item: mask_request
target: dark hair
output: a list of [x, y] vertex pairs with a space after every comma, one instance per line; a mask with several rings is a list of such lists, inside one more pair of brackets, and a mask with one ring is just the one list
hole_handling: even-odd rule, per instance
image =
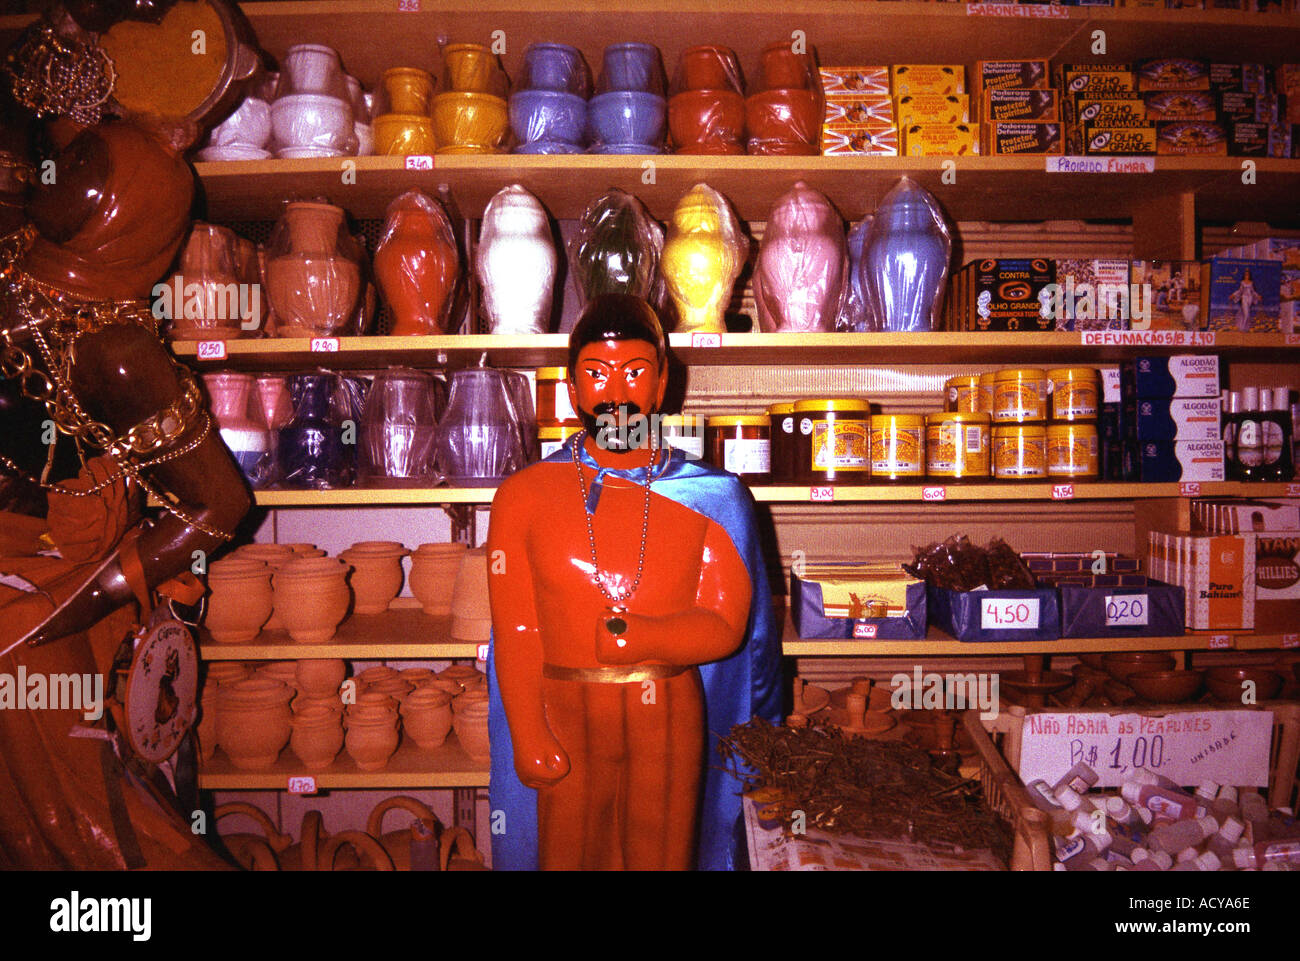
[[570, 335], [569, 344], [568, 371], [572, 377], [579, 353], [588, 344], [612, 340], [641, 340], [654, 345], [661, 370], [666, 363], [667, 357], [665, 336], [658, 315], [652, 306], [641, 298], [621, 293], [607, 293], [596, 296], [586, 305]]

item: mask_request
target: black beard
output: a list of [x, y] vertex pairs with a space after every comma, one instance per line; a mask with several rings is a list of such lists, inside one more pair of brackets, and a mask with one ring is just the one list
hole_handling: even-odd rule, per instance
[[639, 432], [638, 427], [643, 421], [643, 415], [638, 405], [631, 403], [620, 405], [600, 403], [592, 411], [578, 410], [578, 416], [588, 433], [602, 450], [618, 455], [627, 455], [637, 450], [640, 445], [634, 445], [633, 441]]

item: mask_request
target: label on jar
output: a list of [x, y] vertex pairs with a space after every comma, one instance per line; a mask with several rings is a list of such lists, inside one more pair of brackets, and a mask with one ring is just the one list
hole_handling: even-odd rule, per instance
[[667, 446], [684, 451], [688, 459], [701, 460], [704, 456], [704, 437], [701, 433], [686, 432], [679, 434], [665, 434], [664, 441]]
[[793, 435], [794, 431], [794, 417], [790, 415], [782, 417], [780, 424], [780, 429], [783, 434]]
[[1052, 418], [1059, 420], [1070, 420], [1084, 418], [1093, 418], [1097, 416], [1099, 407], [1096, 381], [1072, 380], [1055, 382], [1052, 391]]
[[766, 439], [723, 439], [724, 469], [739, 475], [766, 474], [770, 472], [770, 441]]
[[557, 382], [554, 391], [555, 420], [562, 422], [578, 421], [580, 419], [572, 405], [567, 385], [562, 382]]
[[955, 476], [973, 476], [988, 473], [988, 447], [987, 428], [981, 425], [970, 424], [966, 425], [954, 422], [929, 425], [927, 432], [927, 461], [929, 473], [934, 475]]
[[924, 449], [922, 429], [918, 428], [898, 429], [882, 427], [870, 429], [870, 462], [873, 473], [888, 475], [922, 476], [924, 471], [922, 454]]
[[1046, 387], [1043, 381], [1024, 380], [996, 383], [994, 389], [994, 418], [1001, 421], [1031, 421], [1044, 419], [1044, 409], [1046, 397]]
[[868, 451], [868, 424], [858, 421], [813, 422], [811, 447], [813, 471], [865, 471], [869, 468]]
[[1018, 432], [1013, 432], [1005, 435], [995, 436], [993, 442], [994, 468], [994, 476], [1000, 478], [1044, 477], [1046, 473], [1046, 439], [1043, 435], [1025, 436]]
[[948, 410], [956, 412], [978, 412], [980, 395], [980, 388], [966, 385], [962, 386], [953, 385], [947, 388]]
[[544, 459], [559, 450], [564, 445], [564, 441], [540, 441], [540, 450], [541, 458]]
[[1047, 447], [1048, 473], [1052, 476], [1088, 476], [1098, 474], [1098, 439], [1095, 433], [1075, 433], [1068, 435], [1049, 436]]

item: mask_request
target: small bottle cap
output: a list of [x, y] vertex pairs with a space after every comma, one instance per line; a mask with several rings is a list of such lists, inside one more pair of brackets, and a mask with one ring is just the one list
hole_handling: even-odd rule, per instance
[[1219, 836], [1223, 837], [1229, 844], [1236, 844], [1244, 832], [1245, 826], [1243, 822], [1235, 817], [1230, 816], [1224, 820], [1219, 830]]
[[1150, 852], [1150, 856], [1153, 861], [1160, 866], [1161, 870], [1169, 870], [1173, 865], [1173, 859], [1168, 853], [1161, 851]]
[[1069, 869], [1063, 864], [1059, 862], [1055, 862], [1053, 865], [1053, 871], [1059, 871], [1064, 872]]
[[1210, 837], [1218, 832], [1220, 826], [1218, 820], [1212, 815], [1207, 815], [1200, 818], [1198, 822], [1202, 828], [1205, 837]]
[[1138, 805], [1134, 809], [1137, 813], [1139, 818], [1145, 826], [1150, 826], [1153, 821], [1153, 815], [1146, 807]]
[[1057, 799], [1065, 809], [1073, 813], [1081, 809], [1084, 803], [1082, 796], [1067, 785], [1063, 785], [1054, 792]]
[[1241, 412], [1242, 408], [1242, 399], [1239, 391], [1231, 391], [1229, 394], [1228, 411], [1233, 414]]
[[1259, 411], [1259, 388], [1252, 386], [1250, 387], [1244, 387], [1241, 392], [1244, 411]]
[[1273, 398], [1273, 392], [1271, 388], [1260, 388], [1260, 411], [1265, 412], [1273, 410], [1272, 402]]
[[1202, 871], [1219, 871], [1222, 867], [1222, 862], [1220, 858], [1212, 852], [1206, 852], [1195, 859]]
[[1103, 851], [1109, 849], [1113, 841], [1111, 834], [1105, 831], [1098, 833], [1088, 833], [1086, 836], [1098, 850]]
[[1143, 860], [1147, 860], [1151, 858], [1151, 853], [1144, 847], [1137, 847], [1129, 854], [1130, 858], [1135, 864]]
[[1121, 796], [1124, 801], [1136, 806], [1140, 806], [1140, 791], [1143, 784], [1135, 780], [1128, 780], [1121, 787]]
[[1254, 850], [1248, 847], [1234, 849], [1232, 854], [1234, 863], [1238, 869], [1244, 869], [1255, 868], [1257, 865], [1257, 859]]
[[1197, 859], [1199, 853], [1195, 847], [1188, 847], [1178, 853], [1175, 859], [1175, 863], [1183, 863]]
[[1207, 781], [1198, 786], [1195, 791], [1195, 796], [1209, 801], [1214, 799], [1219, 791], [1220, 787], [1217, 783], [1211, 781]]
[[1128, 803], [1120, 797], [1114, 796], [1108, 796], [1105, 802], [1105, 809], [1108, 814], [1117, 820], [1123, 820], [1129, 813], [1131, 809]]
[[1229, 801], [1236, 804], [1238, 800], [1238, 792], [1236, 787], [1231, 785], [1225, 785], [1220, 788], [1216, 799]]

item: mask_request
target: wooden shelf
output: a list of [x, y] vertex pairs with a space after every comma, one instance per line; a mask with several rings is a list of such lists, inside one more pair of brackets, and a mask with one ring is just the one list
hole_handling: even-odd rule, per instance
[[[358, 218], [381, 218], [394, 196], [417, 187], [433, 193], [446, 184], [464, 217], [479, 218], [489, 199], [503, 186], [517, 182], [535, 194], [557, 219], [576, 219], [605, 188], [617, 187], [638, 196], [656, 219], [667, 220], [683, 194], [697, 182], [706, 182], [726, 196], [744, 221], [765, 221], [774, 202], [799, 179], [824, 193], [846, 218], [856, 220], [874, 209], [902, 175], [909, 175], [933, 194], [953, 221], [1037, 221], [1047, 219], [1129, 220], [1138, 203], [1183, 193], [1195, 193], [1198, 217], [1210, 220], [1268, 220], [1289, 211], [1300, 189], [1300, 160], [1256, 159], [1256, 184], [1241, 190], [1242, 159], [1233, 157], [1159, 157], [1151, 174], [1048, 174], [1043, 156], [966, 157], [706, 157], [676, 155], [586, 156], [508, 155], [437, 155], [432, 170], [407, 170], [405, 157], [377, 157], [196, 163], [207, 200], [207, 217], [219, 221], [274, 220], [285, 197], [323, 195]], [[654, 183], [647, 183], [647, 161], [654, 161]]]
[[257, 771], [240, 770], [219, 747], [210, 763], [202, 766], [199, 775], [199, 788], [215, 790], [286, 790], [290, 777], [313, 776], [319, 788], [442, 788], [487, 786], [489, 775], [487, 764], [470, 758], [459, 745], [453, 731], [439, 748], [424, 751], [404, 737], [385, 768], [376, 772], [361, 772], [344, 748], [331, 766], [322, 771], [308, 771], [287, 745], [271, 768]]
[[238, 643], [216, 643], [204, 629], [200, 633], [201, 657], [207, 661], [234, 660], [284, 660], [341, 658], [355, 660], [431, 660], [477, 658], [478, 643], [454, 641], [451, 637], [451, 618], [426, 615], [411, 598], [398, 598], [386, 613], [373, 615], [352, 615], [342, 622], [334, 638], [324, 643], [297, 643], [284, 631], [263, 631], [254, 641]]
[[[1003, 363], [1051, 365], [1069, 362], [1111, 363], [1143, 353], [1161, 354], [1212, 351], [1230, 360], [1277, 362], [1283, 352], [1300, 361], [1300, 335], [1243, 333], [1228, 331], [1194, 333], [1169, 331], [1143, 333], [1119, 332], [982, 332], [773, 334], [755, 333], [716, 334], [716, 346], [705, 346], [701, 335], [669, 334], [670, 349], [676, 359], [691, 366], [749, 366], [946, 364]], [[337, 338], [338, 351], [312, 351], [310, 338], [226, 340], [223, 360], [198, 359], [199, 341], [173, 342], [174, 354], [197, 367], [255, 371], [304, 370], [324, 366], [340, 370], [378, 370], [391, 366], [431, 367], [475, 365], [484, 354], [493, 366], [528, 367], [567, 364], [567, 334], [523, 335], [458, 335], [415, 337], [366, 336]], [[1139, 337], [1150, 337], [1152, 344], [1138, 343]]]

